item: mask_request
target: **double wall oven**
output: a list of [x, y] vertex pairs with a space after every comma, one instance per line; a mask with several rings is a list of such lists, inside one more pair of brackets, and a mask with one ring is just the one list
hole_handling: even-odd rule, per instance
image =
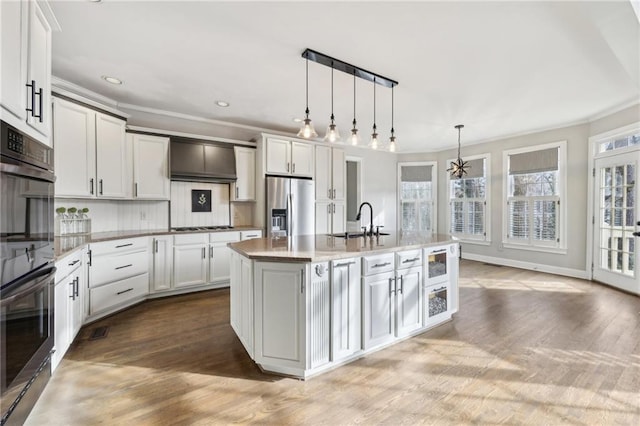
[[0, 122], [1, 128], [0, 167], [0, 394], [0, 425], [22, 424], [50, 377], [50, 360], [54, 339], [53, 333], [54, 283], [55, 275], [53, 233], [54, 176], [53, 171], [53, 152], [49, 147], [29, 138], [4, 122]]

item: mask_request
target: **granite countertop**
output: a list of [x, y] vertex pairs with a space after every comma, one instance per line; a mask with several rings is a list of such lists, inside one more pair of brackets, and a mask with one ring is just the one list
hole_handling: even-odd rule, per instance
[[269, 238], [254, 239], [228, 244], [230, 248], [242, 255], [251, 259], [267, 261], [305, 262], [320, 261], [325, 261], [343, 258], [412, 249], [450, 243], [458, 240], [449, 235], [439, 234], [419, 234], [401, 235], [397, 233], [378, 237], [352, 237], [347, 239], [328, 235], [311, 235], [295, 237]]
[[57, 260], [79, 249], [83, 248], [87, 244], [127, 238], [143, 237], [165, 235], [178, 235], [194, 233], [206, 233], [227, 232], [242, 231], [261, 230], [261, 228], [253, 226], [238, 226], [231, 229], [209, 230], [180, 231], [164, 230], [137, 230], [115, 231], [101, 232], [84, 235], [55, 236], [54, 241], [54, 255]]

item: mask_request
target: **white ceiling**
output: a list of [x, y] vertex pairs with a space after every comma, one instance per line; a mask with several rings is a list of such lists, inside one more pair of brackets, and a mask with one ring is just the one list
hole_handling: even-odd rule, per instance
[[[104, 0], [100, 3], [53, 1], [52, 8], [62, 28], [53, 38], [53, 75], [123, 103], [292, 133], [299, 127], [291, 119], [304, 116], [305, 62], [300, 53], [307, 47], [400, 82], [395, 91], [395, 126], [400, 151], [434, 151], [456, 146], [456, 124], [463, 123], [462, 142], [471, 143], [583, 121], [640, 99], [640, 24], [629, 1], [583, 2], [324, 2], [165, 2]], [[323, 137], [330, 115], [330, 68], [309, 62], [309, 108], [318, 133]], [[345, 73], [334, 72], [335, 114], [339, 129], [346, 135], [353, 119], [353, 78]], [[357, 118], [361, 134], [370, 135], [373, 121], [373, 83], [357, 79]], [[391, 90], [377, 85], [377, 125], [380, 134], [388, 139], [391, 122]], [[104, 74], [123, 79], [123, 86], [110, 85], [100, 78]], [[229, 109], [215, 106], [216, 99], [231, 102]]]

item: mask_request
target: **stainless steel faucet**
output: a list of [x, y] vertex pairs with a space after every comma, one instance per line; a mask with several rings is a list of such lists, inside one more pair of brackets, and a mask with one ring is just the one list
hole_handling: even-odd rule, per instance
[[[370, 224], [369, 235], [372, 236], [373, 234], [373, 213], [371, 204], [368, 202], [363, 202], [359, 207], [358, 213], [356, 217], [356, 220], [360, 220], [361, 216], [361, 211], [364, 205], [365, 205], [369, 206], [370, 212]], [[365, 229], [365, 235], [367, 235], [366, 228]]]

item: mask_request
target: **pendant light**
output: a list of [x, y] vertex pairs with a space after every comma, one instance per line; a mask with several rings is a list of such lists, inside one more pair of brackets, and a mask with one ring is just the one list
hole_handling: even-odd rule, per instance
[[354, 70], [353, 77], [353, 83], [354, 95], [353, 99], [354, 105], [353, 123], [353, 127], [351, 130], [351, 134], [349, 138], [351, 145], [355, 146], [359, 144], [360, 138], [358, 134], [358, 130], [356, 127], [356, 75]]
[[371, 140], [369, 144], [370, 147], [375, 150], [378, 148], [378, 141], [377, 137], [378, 137], [376, 122], [376, 79], [374, 76], [373, 83], [374, 92], [373, 109], [373, 132], [371, 136]]
[[306, 60], [306, 103], [305, 118], [301, 128], [296, 136], [308, 139], [317, 137], [318, 135], [314, 128], [310, 118], [309, 119], [308, 97], [308, 57]]
[[394, 134], [394, 88], [392, 85], [392, 106], [391, 110], [392, 114], [391, 127], [391, 133], [389, 141], [389, 151], [391, 152], [395, 152], [396, 150], [396, 138]]
[[454, 126], [458, 131], [458, 153], [456, 161], [450, 163], [451, 167], [447, 171], [451, 173], [451, 177], [460, 179], [467, 174], [467, 170], [464, 169], [467, 165], [467, 162], [461, 159], [460, 148], [460, 135], [461, 129], [465, 125], [460, 124], [455, 126]]
[[333, 64], [333, 60], [331, 63], [331, 110], [330, 123], [327, 129], [326, 134], [324, 140], [332, 143], [339, 142], [341, 138], [339, 131], [336, 126], [334, 122], [335, 116], [334, 118], [333, 105], [333, 97], [334, 93], [333, 88], [334, 87], [333, 80], [334, 71]]

